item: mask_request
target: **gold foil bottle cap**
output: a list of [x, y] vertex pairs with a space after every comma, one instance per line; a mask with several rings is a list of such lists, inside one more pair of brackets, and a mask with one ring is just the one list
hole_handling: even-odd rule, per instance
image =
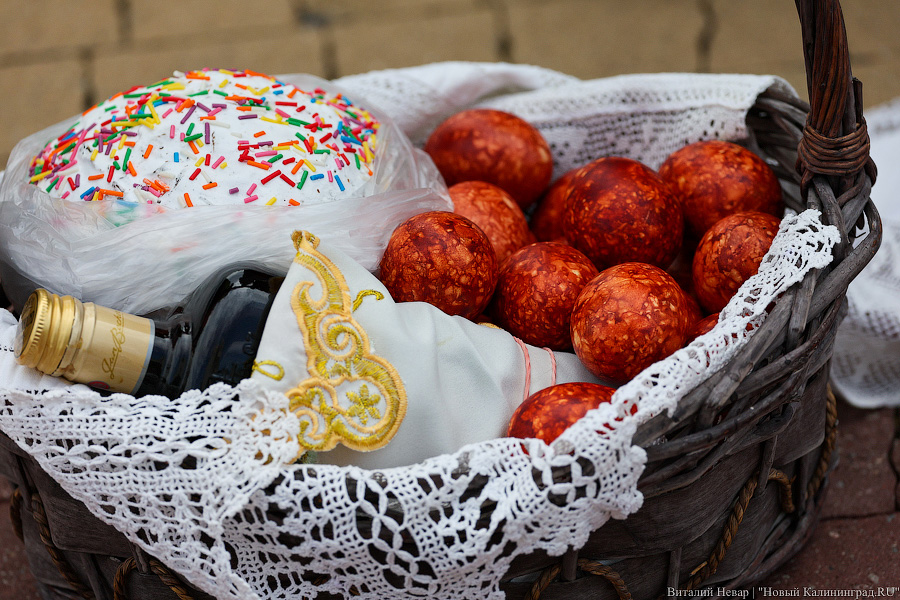
[[19, 363], [49, 374], [56, 372], [72, 341], [73, 328], [76, 320], [77, 301], [69, 295], [61, 297], [39, 288], [27, 300], [18, 323], [15, 342], [15, 355]]

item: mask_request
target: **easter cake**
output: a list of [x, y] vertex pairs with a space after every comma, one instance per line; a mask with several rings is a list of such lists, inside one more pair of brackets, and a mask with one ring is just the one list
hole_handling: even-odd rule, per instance
[[76, 202], [116, 198], [123, 202], [154, 204], [166, 209], [208, 205], [254, 204], [289, 205], [320, 203], [355, 194], [371, 178], [379, 121], [342, 94], [317, 88], [302, 89], [263, 74], [245, 70], [205, 69], [176, 74], [164, 80], [116, 94], [85, 111], [62, 135], [51, 140], [32, 158], [27, 178], [52, 196]]

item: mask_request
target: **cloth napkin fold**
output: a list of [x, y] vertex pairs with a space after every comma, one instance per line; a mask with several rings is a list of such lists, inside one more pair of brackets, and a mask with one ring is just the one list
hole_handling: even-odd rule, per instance
[[318, 452], [318, 462], [372, 468], [403, 466], [455, 451], [467, 444], [503, 437], [512, 412], [529, 395], [552, 384], [573, 381], [597, 381], [573, 353], [556, 352], [527, 345], [506, 332], [456, 316], [452, 317], [424, 302], [395, 303], [377, 277], [335, 247], [307, 232], [297, 232], [294, 237], [297, 253], [272, 306], [260, 344], [252, 378], [289, 396], [291, 410], [301, 418], [301, 446]]

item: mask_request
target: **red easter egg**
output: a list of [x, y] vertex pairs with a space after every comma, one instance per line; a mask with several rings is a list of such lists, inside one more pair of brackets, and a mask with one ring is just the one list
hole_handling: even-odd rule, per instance
[[624, 262], [642, 262], [665, 268], [673, 261], [682, 243], [683, 231], [683, 218], [681, 206], [674, 194], [656, 173], [638, 161], [620, 157], [609, 157], [596, 160], [579, 169], [570, 185], [564, 220], [564, 234], [568, 242], [588, 256], [601, 269]]
[[485, 309], [496, 285], [498, 266], [494, 251], [490, 241], [481, 229], [469, 219], [451, 212], [433, 211], [416, 215], [401, 223], [392, 233], [380, 263], [380, 279], [396, 302], [421, 301], [427, 302], [450, 314], [473, 318]]
[[559, 350], [571, 349], [570, 326], [570, 316], [576, 300], [583, 287], [598, 274], [596, 267], [585, 255], [567, 244], [555, 242], [538, 242], [521, 248], [501, 263], [500, 272], [491, 308], [499, 325], [528, 344]]
[[615, 389], [599, 384], [586, 382], [572, 382], [550, 386], [533, 394], [514, 411], [509, 424], [507, 436], [521, 439], [538, 438], [549, 444], [590, 410], [610, 401]]
[[454, 212], [471, 220], [483, 230], [493, 245], [498, 262], [502, 261], [516, 250], [535, 240], [529, 228], [526, 216], [512, 197], [502, 189], [490, 183], [479, 181], [468, 181], [453, 185], [448, 190], [454, 206]]
[[651, 364], [666, 357], [683, 346], [688, 329], [694, 324], [696, 316], [685, 293], [670, 275], [658, 267], [642, 263], [623, 263], [606, 269], [585, 286], [577, 300], [571, 318], [571, 334], [575, 352], [587, 369], [598, 377], [613, 383], [624, 383]]
[[757, 212], [742, 212], [725, 217], [713, 225], [702, 237], [695, 252], [692, 267], [692, 275], [694, 291], [702, 307], [708, 312], [718, 312], [723, 308], [746, 280], [756, 273], [779, 228], [779, 219], [769, 214]]
[[672, 153], [660, 167], [659, 173], [683, 203], [686, 230], [693, 236], [699, 238], [714, 224], [724, 217], [737, 212], [756, 211], [781, 216], [783, 209], [783, 200], [781, 186], [773, 169], [755, 153], [735, 143], [718, 140], [695, 142]]
[[672, 263], [665, 269], [678, 283], [685, 291], [691, 294], [693, 289], [692, 272], [692, 263], [697, 241], [686, 235], [680, 249]]
[[703, 311], [697, 299], [688, 292], [684, 290], [683, 286], [678, 285], [684, 292], [685, 300], [687, 304], [687, 316], [691, 325], [695, 324], [704, 318], [705, 313]]
[[699, 320], [689, 329], [685, 345], [688, 344], [698, 337], [712, 330], [718, 323], [719, 317], [719, 313], [717, 312], [709, 315]]
[[551, 184], [539, 199], [536, 208], [531, 216], [530, 227], [538, 241], [564, 241], [565, 236], [563, 225], [564, 211], [571, 183], [577, 173], [577, 169], [572, 169], [564, 174]]
[[549, 184], [553, 169], [552, 158], [549, 146], [538, 130], [526, 121], [508, 112], [489, 109], [468, 109], [453, 115], [437, 126], [426, 141], [424, 149], [431, 157], [449, 187], [464, 181], [478, 180], [491, 183], [507, 191], [524, 211], [528, 209]]

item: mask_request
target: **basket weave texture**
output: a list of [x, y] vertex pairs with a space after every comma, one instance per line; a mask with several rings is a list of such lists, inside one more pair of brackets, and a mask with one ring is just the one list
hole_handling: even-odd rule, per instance
[[[859, 82], [852, 77], [842, 14], [838, 0], [796, 0], [801, 26], [810, 104], [770, 91], [760, 96], [747, 118], [756, 149], [774, 164], [785, 188], [787, 205], [797, 211], [818, 208], [824, 223], [836, 226], [842, 235], [829, 268], [812, 272], [775, 302], [765, 322], [731, 362], [686, 396], [673, 416], [660, 415], [639, 428], [634, 442], [646, 448], [648, 461], [638, 487], [646, 499], [641, 510], [622, 521], [611, 521], [592, 534], [586, 545], [559, 558], [533, 554], [515, 559], [502, 585], [508, 598], [659, 598], [673, 589], [740, 588], [761, 580], [800, 549], [814, 527], [827, 487], [828, 474], [837, 460], [835, 400], [827, 384], [835, 334], [846, 309], [846, 288], [877, 251], [882, 236], [879, 216], [869, 197], [876, 172], [870, 157]], [[17, 486], [11, 505], [12, 520], [25, 544], [33, 572], [46, 598], [210, 598], [184, 583], [164, 565], [128, 542], [119, 532], [99, 521], [66, 493], [31, 458], [0, 433], [0, 472]]]

